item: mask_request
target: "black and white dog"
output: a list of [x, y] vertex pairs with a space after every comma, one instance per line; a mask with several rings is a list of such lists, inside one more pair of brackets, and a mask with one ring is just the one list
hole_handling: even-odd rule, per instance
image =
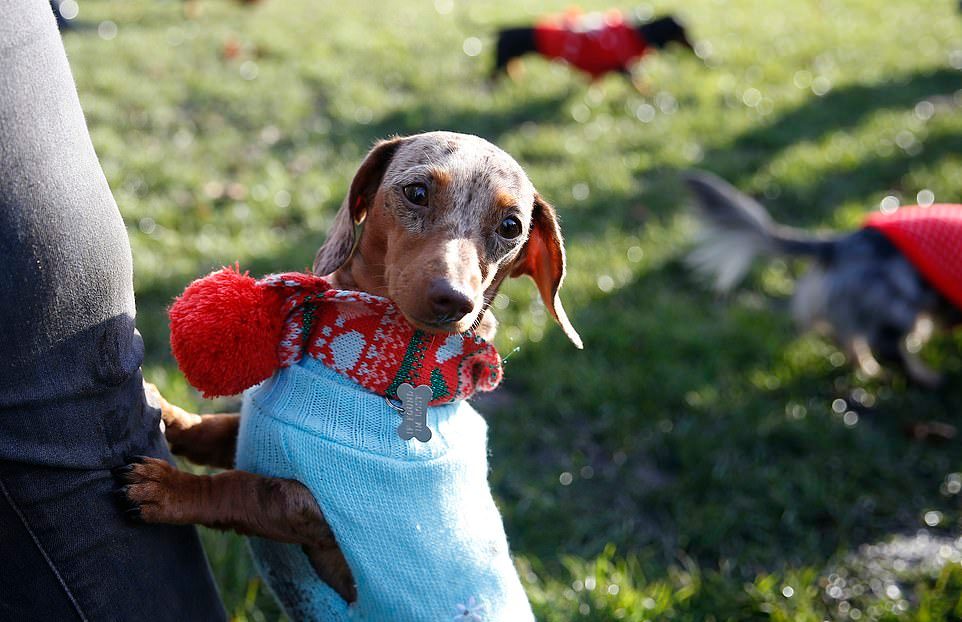
[[[941, 384], [942, 376], [925, 365], [916, 354], [931, 334], [934, 320], [949, 326], [962, 321], [959, 299], [962, 283], [955, 284], [959, 269], [953, 259], [962, 258], [962, 206], [950, 205], [902, 208], [901, 222], [878, 213], [870, 217], [863, 228], [848, 234], [820, 236], [775, 223], [761, 205], [716, 176], [702, 172], [687, 173], [685, 180], [696, 197], [696, 213], [703, 230], [688, 263], [701, 274], [711, 277], [718, 291], [729, 291], [745, 274], [757, 255], [780, 255], [812, 258], [813, 266], [798, 283], [792, 302], [793, 317], [802, 328], [827, 328], [861, 371], [870, 377], [881, 371], [879, 361], [896, 364], [913, 382], [931, 389]], [[903, 236], [926, 231], [936, 228], [939, 246], [924, 256], [915, 251], [920, 239]]]

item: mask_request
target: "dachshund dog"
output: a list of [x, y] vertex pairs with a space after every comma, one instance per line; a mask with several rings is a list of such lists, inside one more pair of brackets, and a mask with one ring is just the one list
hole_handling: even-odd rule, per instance
[[[554, 208], [539, 196], [519, 165], [503, 151], [478, 137], [445, 132], [436, 132], [381, 141], [367, 155], [356, 174], [327, 239], [317, 254], [312, 271], [338, 289], [359, 291], [390, 299], [413, 327], [428, 334], [443, 336], [471, 331], [489, 340], [497, 328], [489, 306], [505, 278], [527, 275], [533, 279], [548, 311], [578, 348], [582, 342], [567, 317], [558, 295], [565, 273], [565, 252]], [[196, 475], [178, 470], [163, 460], [141, 458], [116, 470], [120, 497], [130, 518], [151, 523], [198, 524], [301, 546], [316, 574], [349, 604], [358, 597], [355, 579], [330, 525], [310, 489], [295, 479], [267, 477], [238, 469], [211, 475]], [[151, 400], [161, 410], [166, 436], [173, 451], [198, 464], [233, 469], [238, 436], [249, 416], [248, 394], [242, 414], [194, 415], [166, 402], [152, 386], [146, 387]]]
[[495, 81], [508, 70], [509, 63], [529, 53], [537, 53], [550, 59], [560, 58], [590, 75], [593, 80], [613, 71], [631, 77], [631, 65], [653, 49], [662, 50], [670, 44], [677, 44], [689, 50], [694, 49], [682, 24], [674, 16], [665, 16], [646, 23], [638, 24], [625, 19], [619, 11], [609, 13], [571, 14], [546, 19], [534, 26], [507, 28], [497, 32], [495, 65], [490, 80]]
[[798, 284], [791, 306], [795, 321], [801, 328], [820, 328], [834, 336], [848, 356], [866, 376], [876, 376], [881, 370], [880, 361], [894, 365], [920, 386], [935, 388], [941, 383], [941, 375], [925, 365], [916, 354], [932, 333], [933, 319], [950, 326], [962, 320], [962, 282], [957, 278], [962, 268], [962, 206], [902, 207], [895, 213], [870, 215], [863, 228], [848, 234], [821, 236], [776, 224], [761, 205], [716, 176], [702, 172], [687, 173], [685, 180], [696, 198], [696, 214], [702, 226], [700, 241], [688, 259], [695, 270], [713, 279], [718, 291], [728, 291], [745, 275], [754, 257], [761, 254], [812, 258], [814, 264]]

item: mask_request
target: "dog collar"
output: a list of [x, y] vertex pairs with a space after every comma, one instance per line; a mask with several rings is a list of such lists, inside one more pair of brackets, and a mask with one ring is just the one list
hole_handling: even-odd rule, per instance
[[297, 362], [305, 353], [374, 393], [403, 401], [402, 385], [427, 386], [431, 389], [430, 406], [468, 398], [479, 390], [493, 390], [500, 381], [502, 374], [500, 357], [493, 346], [472, 332], [442, 335], [430, 334], [412, 327], [391, 300], [363, 292], [333, 289], [322, 279], [308, 275], [291, 273], [268, 276], [260, 282], [266, 287], [281, 287], [288, 291], [284, 307], [286, 330], [279, 348], [281, 364], [285, 367]]

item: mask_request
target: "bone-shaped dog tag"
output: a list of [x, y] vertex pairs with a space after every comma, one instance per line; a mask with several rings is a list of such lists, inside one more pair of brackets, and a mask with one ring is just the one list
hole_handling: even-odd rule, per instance
[[402, 423], [398, 426], [397, 431], [401, 439], [408, 440], [415, 438], [423, 443], [431, 439], [432, 433], [426, 422], [426, 416], [428, 405], [433, 396], [433, 391], [429, 385], [421, 385], [414, 387], [408, 383], [402, 383], [397, 390], [397, 395], [402, 403], [400, 413], [403, 418]]

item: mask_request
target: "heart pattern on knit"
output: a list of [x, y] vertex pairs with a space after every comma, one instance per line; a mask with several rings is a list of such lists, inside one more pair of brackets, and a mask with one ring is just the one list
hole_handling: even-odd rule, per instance
[[330, 347], [333, 359], [332, 366], [335, 370], [342, 371], [353, 368], [357, 363], [360, 358], [366, 343], [362, 334], [357, 331], [352, 331], [335, 337], [331, 342]]
[[464, 339], [462, 335], [458, 334], [450, 334], [438, 349], [435, 355], [436, 361], [442, 364], [451, 359], [462, 354], [464, 350]]

